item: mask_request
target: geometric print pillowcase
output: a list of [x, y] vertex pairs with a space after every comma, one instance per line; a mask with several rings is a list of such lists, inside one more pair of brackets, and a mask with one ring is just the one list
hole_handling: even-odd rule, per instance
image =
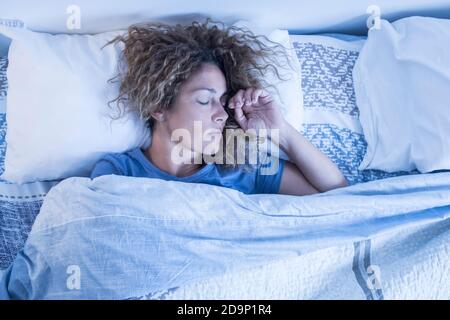
[[353, 84], [352, 71], [360, 50], [365, 41], [363, 37], [356, 37], [351, 41], [339, 39], [333, 36], [295, 35], [289, 35], [301, 66], [302, 88], [298, 89], [303, 91], [305, 117], [301, 133], [314, 145], [328, 156], [341, 170], [350, 184], [354, 184], [401, 175], [418, 173], [418, 171], [389, 173], [377, 170], [358, 170], [359, 165], [363, 158], [367, 148], [367, 143], [364, 136], [359, 119], [359, 112], [356, 102]]

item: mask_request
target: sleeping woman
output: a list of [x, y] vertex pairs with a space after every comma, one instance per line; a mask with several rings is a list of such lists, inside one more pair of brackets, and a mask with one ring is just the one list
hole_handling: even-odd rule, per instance
[[[187, 26], [156, 23], [130, 27], [127, 33], [114, 39], [110, 43], [123, 43], [123, 70], [119, 73], [120, 89], [118, 97], [113, 101], [124, 110], [137, 113], [148, 125], [151, 135], [151, 142], [146, 148], [139, 147], [124, 153], [107, 154], [96, 164], [90, 178], [110, 174], [155, 178], [193, 183], [203, 183], [236, 189], [246, 194], [265, 193], [275, 193], [293, 195], [307, 195], [347, 186], [347, 181], [336, 165], [285, 120], [276, 101], [267, 89], [270, 85], [266, 83], [263, 76], [270, 68], [281, 79], [277, 69], [279, 62], [274, 58], [277, 53], [287, 54], [281, 45], [268, 45], [248, 30], [235, 27], [220, 28], [207, 22], [195, 22]], [[281, 159], [267, 152], [265, 157], [257, 153], [256, 162], [250, 163], [249, 145], [254, 142], [258, 147], [265, 138], [285, 153], [290, 160]], [[236, 147], [231, 141], [240, 137], [245, 137], [244, 148]], [[238, 152], [245, 154], [239, 158]]]

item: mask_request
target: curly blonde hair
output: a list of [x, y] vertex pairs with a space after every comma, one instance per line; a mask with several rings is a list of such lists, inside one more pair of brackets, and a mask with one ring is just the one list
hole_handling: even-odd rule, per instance
[[[181, 84], [204, 63], [212, 63], [218, 66], [225, 76], [227, 88], [225, 109], [229, 116], [225, 126], [224, 133], [229, 129], [238, 129], [239, 125], [234, 121], [233, 111], [228, 108], [228, 102], [239, 90], [251, 87], [260, 88], [276, 87], [268, 83], [265, 79], [268, 72], [275, 74], [280, 80], [284, 80], [279, 73], [278, 68], [292, 67], [286, 48], [262, 35], [256, 35], [248, 29], [231, 26], [227, 27], [221, 22], [215, 22], [209, 18], [203, 23], [195, 21], [190, 25], [171, 25], [158, 22], [130, 26], [127, 33], [118, 36], [106, 44], [120, 43], [124, 44], [119, 69], [119, 74], [109, 81], [120, 81], [119, 95], [111, 102], [116, 102], [119, 110], [135, 112], [147, 123], [149, 129], [153, 129], [154, 123], [151, 113], [170, 110], [180, 89]], [[223, 140], [226, 146], [229, 141]]]

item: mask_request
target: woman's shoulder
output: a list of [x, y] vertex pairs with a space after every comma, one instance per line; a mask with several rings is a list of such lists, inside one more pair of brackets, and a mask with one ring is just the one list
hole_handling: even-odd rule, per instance
[[130, 154], [134, 151], [132, 150], [127, 150], [129, 151], [121, 152], [113, 152], [107, 153], [102, 156], [99, 161], [106, 160], [104, 161], [118, 162], [122, 162], [126, 160], [131, 158]]
[[127, 175], [127, 169], [131, 160], [130, 152], [134, 151], [129, 149], [129, 151], [118, 153], [120, 152], [112, 152], [104, 154], [96, 163], [91, 173], [91, 178], [94, 178], [96, 176], [108, 174]]

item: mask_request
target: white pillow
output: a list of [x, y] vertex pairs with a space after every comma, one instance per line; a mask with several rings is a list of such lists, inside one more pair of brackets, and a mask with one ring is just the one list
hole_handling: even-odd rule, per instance
[[368, 146], [366, 154], [358, 169], [377, 169], [389, 172], [417, 170], [421, 172], [428, 172], [444, 169], [450, 169], [450, 54], [450, 20], [419, 17], [412, 17], [399, 20], [391, 24], [382, 19], [380, 29], [371, 29], [355, 65], [353, 73], [356, 98], [360, 113], [360, 120]]
[[[289, 55], [289, 61], [291, 62], [293, 69], [290, 69], [283, 57], [276, 57], [284, 67], [278, 69], [282, 79], [289, 79], [285, 81], [279, 79], [274, 73], [268, 72], [264, 78], [267, 82], [275, 86], [279, 93], [279, 96], [274, 89], [270, 87], [267, 90], [279, 104], [283, 115], [287, 122], [291, 124], [296, 129], [300, 131], [304, 120], [303, 101], [303, 96], [301, 86], [301, 67], [291, 41], [288, 30], [274, 29], [257, 26], [246, 20], [241, 20], [232, 25], [242, 28], [245, 28], [251, 31], [256, 35], [263, 35], [272, 41], [280, 44], [286, 48]], [[273, 46], [269, 41], [263, 41], [266, 45]]]
[[1, 26], [0, 32], [12, 39], [8, 54], [9, 63], [7, 71], [8, 84], [7, 105], [7, 121], [5, 170], [1, 177], [11, 182], [20, 183], [44, 180], [55, 180], [73, 176], [88, 176], [94, 165], [106, 152], [122, 152], [135, 147], [148, 144], [149, 132], [144, 123], [136, 114], [129, 114], [125, 117], [112, 121], [109, 115], [117, 115], [117, 109], [107, 107], [107, 102], [116, 97], [119, 85], [106, 82], [118, 73], [116, 67], [121, 47], [111, 45], [101, 49], [105, 43], [119, 33], [113, 32], [96, 35], [54, 35], [33, 32], [26, 29], [14, 29]]

